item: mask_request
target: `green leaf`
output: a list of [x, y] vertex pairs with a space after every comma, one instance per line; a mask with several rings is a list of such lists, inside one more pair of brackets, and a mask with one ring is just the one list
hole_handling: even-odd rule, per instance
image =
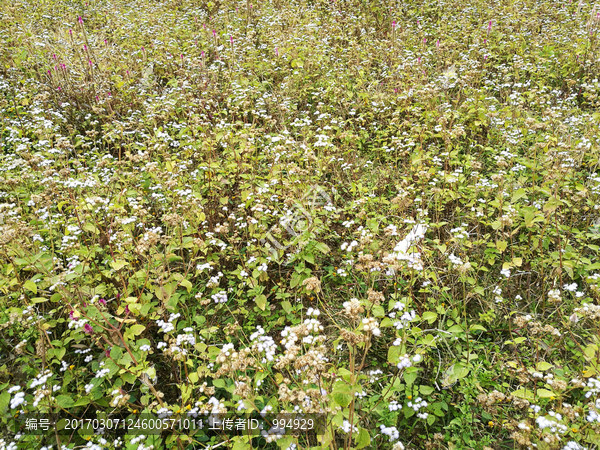
[[514, 192], [512, 196], [512, 203], [514, 203], [518, 201], [519, 199], [523, 198], [527, 198], [527, 195], [525, 189], [521, 188]]
[[267, 303], [267, 299], [265, 295], [263, 294], [256, 296], [255, 301], [256, 305], [263, 311], [265, 310]]
[[544, 361], [540, 361], [542, 362], [538, 362], [536, 365], [537, 370], [541, 371], [545, 371], [548, 370], [553, 367], [553, 365]]
[[420, 389], [419, 389], [422, 395], [430, 395], [434, 392], [434, 388], [430, 386], [422, 385], [421, 384]]
[[346, 407], [351, 403], [353, 395], [352, 394], [352, 387], [342, 380], [337, 380], [334, 384], [332, 392], [332, 398], [339, 406]]
[[387, 361], [391, 364], [395, 365], [398, 363], [400, 354], [401, 354], [401, 350], [400, 346], [390, 346], [388, 349], [388, 354]]
[[372, 312], [373, 316], [376, 317], [383, 317], [385, 316], [385, 312], [384, 308], [380, 305], [377, 305], [373, 307]]
[[129, 331], [132, 335], [136, 336], [140, 335], [144, 331], [146, 327], [144, 325], [138, 324], [134, 324], [136, 325], [132, 325], [129, 329]]
[[529, 401], [533, 401], [535, 398], [533, 391], [529, 389], [523, 388], [522, 388], [512, 392], [512, 396], [513, 396], [524, 399]]
[[290, 302], [288, 301], [283, 301], [282, 300], [281, 305], [286, 314], [290, 314], [292, 310], [292, 306]]
[[552, 391], [545, 389], [538, 389], [536, 393], [537, 396], [541, 398], [548, 398], [555, 397], [555, 395]]
[[504, 251], [507, 247], [508, 243], [506, 241], [500, 240], [496, 242], [496, 247], [500, 253], [504, 252]]
[[192, 283], [188, 280], [186, 279], [182, 279], [180, 283], [183, 287], [185, 287], [188, 293], [190, 293], [193, 287]]
[[62, 408], [69, 408], [73, 406], [74, 406], [75, 402], [69, 395], [58, 395], [56, 398], [57, 405]]
[[116, 260], [110, 262], [110, 266], [115, 270], [117, 271], [129, 264], [127, 261], [123, 260]]
[[361, 449], [369, 445], [371, 441], [370, 435], [368, 431], [365, 429], [361, 427], [359, 430], [358, 436], [356, 437], [355, 444], [357, 449]]
[[437, 313], [429, 311], [427, 311], [423, 313], [422, 318], [424, 320], [431, 324], [437, 319]]
[[453, 385], [460, 379], [465, 377], [470, 373], [470, 369], [461, 363], [456, 363], [449, 367], [443, 375], [442, 384], [445, 387], [449, 387]]
[[10, 401], [11, 395], [6, 391], [5, 391], [0, 394], [0, 414], [4, 414], [8, 407]]
[[27, 280], [23, 285], [23, 287], [29, 291], [35, 293], [33, 294], [37, 294], [37, 287], [36, 283], [32, 280]]
[[410, 367], [408, 368], [407, 368], [403, 375], [403, 378], [406, 383], [407, 386], [411, 386], [416, 380], [418, 373], [418, 368], [414, 367]]

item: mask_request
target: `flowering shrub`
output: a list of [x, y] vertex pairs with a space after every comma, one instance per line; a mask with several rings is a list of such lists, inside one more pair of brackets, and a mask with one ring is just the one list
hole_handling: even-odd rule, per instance
[[[374, 2], [250, 2], [24, 0], [1, 3], [0, 50], [0, 448], [323, 448], [363, 449], [526, 448], [592, 449], [600, 440], [600, 285], [599, 52], [600, 9], [588, 2], [410, 1], [392, 5]], [[193, 428], [126, 433], [111, 428], [106, 420], [208, 418], [217, 426], [232, 417], [284, 417], [319, 418], [323, 427], [287, 434], [276, 424], [249, 434]], [[93, 430], [30, 427], [36, 419], [97, 420]]]

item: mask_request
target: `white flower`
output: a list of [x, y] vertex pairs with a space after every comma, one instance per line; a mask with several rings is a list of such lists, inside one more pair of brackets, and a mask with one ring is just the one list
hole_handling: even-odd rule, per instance
[[406, 353], [405, 355], [401, 357], [398, 364], [397, 365], [398, 369], [400, 369], [407, 368], [412, 366], [412, 363], [408, 355]]
[[392, 426], [388, 427], [384, 426], [385, 425], [380, 425], [380, 429], [382, 434], [386, 435], [389, 437], [390, 441], [395, 441], [399, 439], [399, 432], [397, 428]]
[[348, 433], [352, 430], [353, 433], [358, 432], [358, 428], [355, 426], [351, 425], [351, 424], [348, 420], [344, 420], [342, 426], [339, 428], [346, 433]]

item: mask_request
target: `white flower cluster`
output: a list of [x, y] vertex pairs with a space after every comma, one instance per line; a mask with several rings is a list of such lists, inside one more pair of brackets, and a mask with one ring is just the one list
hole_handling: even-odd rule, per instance
[[50, 370], [46, 370], [31, 382], [30, 388], [34, 388], [38, 386], [44, 386], [49, 378], [53, 375], [51, 374]]
[[11, 410], [16, 408], [22, 404], [26, 403], [24, 398], [25, 394], [23, 391], [20, 391], [20, 386], [14, 386], [7, 391], [10, 394], [15, 393], [15, 395], [11, 398], [10, 403]]
[[595, 395], [600, 394], [600, 380], [599, 380], [595, 378], [589, 378], [587, 383], [586, 386], [589, 390], [586, 393], [584, 397], [589, 398], [593, 395]]
[[451, 253], [448, 257], [451, 263], [457, 266], [461, 266], [464, 264], [462, 260], [458, 257], [453, 254], [455, 253]]
[[561, 299], [560, 290], [556, 289], [553, 289], [548, 292], [548, 297], [549, 301], [553, 303], [557, 303], [561, 301]]
[[589, 423], [593, 423], [596, 422], [600, 423], [600, 399], [597, 399], [594, 405], [594, 409], [590, 409], [587, 416], [586, 415], [586, 419]]
[[211, 296], [211, 298], [214, 302], [218, 304], [227, 302], [228, 299], [227, 294], [225, 291], [219, 291]]
[[358, 432], [358, 428], [355, 426], [351, 425], [351, 424], [348, 420], [344, 420], [342, 424], [339, 428], [340, 429], [345, 433], [350, 433], [351, 430], [354, 433]]
[[450, 232], [454, 237], [456, 239], [466, 239], [469, 237], [469, 233], [465, 229], [466, 226], [467, 228], [467, 224], [462, 223], [460, 227], [457, 227], [450, 230]]
[[417, 412], [417, 417], [421, 418], [422, 419], [427, 419], [428, 415], [429, 414], [425, 412], [419, 413], [419, 410], [428, 406], [428, 403], [421, 398], [422, 397], [417, 397], [414, 402], [409, 401], [407, 405], [411, 408], [416, 412]]
[[551, 411], [547, 414], [553, 418], [551, 419], [545, 416], [540, 416], [536, 418], [536, 422], [538, 426], [541, 430], [548, 428], [552, 433], [558, 433], [562, 434], [566, 433], [568, 429], [567, 426], [559, 422], [562, 418], [561, 414]]
[[257, 331], [250, 336], [250, 339], [253, 343], [254, 348], [260, 353], [264, 353], [264, 357], [261, 362], [264, 364], [268, 361], [273, 361], [277, 350], [277, 346], [274, 341], [272, 337], [265, 335], [265, 331], [263, 327], [257, 325]]
[[164, 321], [159, 319], [156, 323], [160, 328], [162, 332], [167, 333], [172, 331], [176, 328], [175, 327], [173, 323], [176, 319], [180, 317], [180, 313], [172, 313], [169, 318], [167, 322]]
[[402, 409], [402, 405], [401, 405], [395, 400], [394, 400], [389, 403], [388, 408], [390, 412], [398, 411], [398, 410]]
[[116, 389], [111, 392], [112, 393], [110, 394], [114, 396], [110, 403], [111, 406], [116, 407], [123, 400], [125, 396], [123, 395], [119, 389]]
[[380, 336], [381, 332], [379, 328], [379, 324], [377, 320], [374, 318], [365, 318], [362, 320], [363, 326], [363, 328], [366, 333], [370, 333], [377, 337]]
[[206, 285], [207, 288], [213, 288], [219, 286], [220, 282], [220, 280], [223, 276], [223, 273], [219, 271], [215, 276], [210, 277]]
[[73, 320], [69, 321], [68, 326], [69, 329], [73, 328], [76, 330], [81, 328], [84, 327], [87, 322], [88, 322], [87, 319], [81, 319], [77, 320]]
[[411, 312], [406, 312], [402, 315], [398, 321], [394, 322], [394, 325], [398, 330], [403, 328], [407, 326], [410, 322], [414, 320], [416, 316], [416, 314], [414, 310], [409, 311]]
[[354, 240], [350, 242], [351, 243], [345, 242], [340, 247], [342, 251], [344, 251], [351, 252], [357, 245], [358, 247], [358, 242], [355, 240]]
[[192, 346], [196, 344], [196, 340], [193, 334], [187, 333], [183, 334], [177, 335], [176, 340], [176, 344], [177, 346], [181, 346], [183, 344], [187, 344]]
[[399, 432], [397, 428], [393, 426], [387, 427], [383, 425], [380, 425], [380, 427], [381, 433], [389, 437], [390, 441], [395, 441], [399, 439]]
[[311, 307], [309, 307], [306, 314], [308, 316], [312, 316], [317, 317], [320, 315], [320, 311]]

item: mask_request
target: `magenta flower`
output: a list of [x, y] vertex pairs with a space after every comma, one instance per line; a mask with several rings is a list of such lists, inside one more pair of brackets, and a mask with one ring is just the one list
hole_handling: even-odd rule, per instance
[[230, 42], [233, 47], [233, 38], [234, 37], [230, 36]]
[[278, 58], [279, 56], [279, 52], [278, 47], [275, 47], [275, 53]]
[[69, 316], [71, 320], [75, 320], [74, 313], [74, 312], [72, 309], [69, 313]]
[[69, 29], [69, 33], [72, 38], [72, 29]]
[[392, 21], [392, 27], [395, 31], [396, 25], [396, 21], [394, 21], [396, 20]]
[[212, 33], [214, 38], [216, 38], [216, 30], [214, 29], [213, 28]]
[[93, 333], [93, 329], [90, 325], [86, 323], [84, 326], [84, 330], [87, 334], [91, 334]]
[[439, 50], [440, 46], [440, 41], [438, 38], [436, 42], [436, 46]]
[[[108, 305], [107, 304], [107, 302], [104, 298], [100, 298], [99, 301], [100, 304], [104, 306]], [[109, 94], [110, 96], [110, 93]]]
[[78, 21], [82, 26], [83, 24], [83, 20], [81, 16], [78, 17]]

